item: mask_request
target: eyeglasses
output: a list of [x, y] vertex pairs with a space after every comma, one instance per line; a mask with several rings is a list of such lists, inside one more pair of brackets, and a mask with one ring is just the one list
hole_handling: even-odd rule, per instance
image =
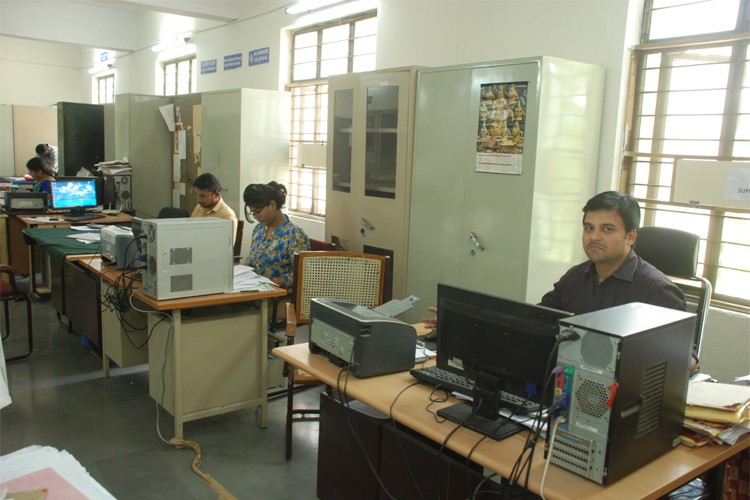
[[251, 208], [247, 205], [245, 205], [245, 219], [252, 223], [257, 220], [258, 216], [264, 209], [268, 205], [258, 208], [254, 208], [256, 209]]

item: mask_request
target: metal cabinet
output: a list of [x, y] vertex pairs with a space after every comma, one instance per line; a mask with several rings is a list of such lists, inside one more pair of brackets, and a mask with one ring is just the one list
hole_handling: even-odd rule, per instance
[[[603, 69], [593, 65], [546, 57], [420, 70], [416, 120], [409, 246], [408, 291], [422, 298], [424, 305], [436, 304], [436, 284], [441, 282], [535, 303], [569, 267], [585, 259], [580, 245], [581, 209], [588, 198], [594, 194], [602, 103]], [[418, 307], [408, 313], [407, 320], [418, 321], [424, 310]]]
[[416, 78], [416, 67], [336, 76], [329, 78], [328, 157], [326, 239], [338, 239], [344, 250], [374, 253], [390, 257], [389, 284], [386, 294], [401, 299], [406, 293], [406, 269], [408, 242]]

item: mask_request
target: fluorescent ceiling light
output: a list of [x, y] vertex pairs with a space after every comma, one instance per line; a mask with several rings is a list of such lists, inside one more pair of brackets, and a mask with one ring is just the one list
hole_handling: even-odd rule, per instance
[[348, 0], [301, 0], [286, 9], [285, 12], [291, 15], [298, 14], [306, 12], [310, 12], [320, 8], [340, 3]]
[[293, 27], [299, 27], [308, 26], [336, 19], [345, 17], [363, 12], [377, 9], [379, 5], [379, 0], [359, 0], [357, 1], [352, 1], [303, 16], [296, 19]]

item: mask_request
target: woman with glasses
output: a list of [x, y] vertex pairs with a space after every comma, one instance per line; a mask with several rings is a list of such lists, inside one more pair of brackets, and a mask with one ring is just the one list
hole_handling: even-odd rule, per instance
[[251, 184], [246, 187], [243, 196], [245, 204], [245, 216], [249, 223], [258, 222], [253, 231], [249, 254], [245, 261], [246, 265], [253, 267], [258, 274], [267, 277], [283, 288], [291, 289], [293, 278], [293, 257], [295, 253], [310, 250], [309, 239], [302, 229], [290, 221], [282, 211], [286, 199], [287, 191], [284, 185], [272, 181], [267, 184]]

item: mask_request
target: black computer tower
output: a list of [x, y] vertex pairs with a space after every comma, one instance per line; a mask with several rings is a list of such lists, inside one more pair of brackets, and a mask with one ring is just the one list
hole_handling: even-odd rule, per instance
[[682, 428], [695, 325], [695, 314], [639, 303], [632, 303], [560, 320], [560, 332], [573, 331], [581, 338], [563, 342], [559, 345], [557, 363], [560, 370], [556, 377], [555, 402], [562, 408], [552, 411], [558, 418], [552, 420], [555, 437], [552, 443], [548, 432], [547, 453], [551, 453], [552, 463], [604, 485], [615, 481], [665, 453], [678, 443]]

